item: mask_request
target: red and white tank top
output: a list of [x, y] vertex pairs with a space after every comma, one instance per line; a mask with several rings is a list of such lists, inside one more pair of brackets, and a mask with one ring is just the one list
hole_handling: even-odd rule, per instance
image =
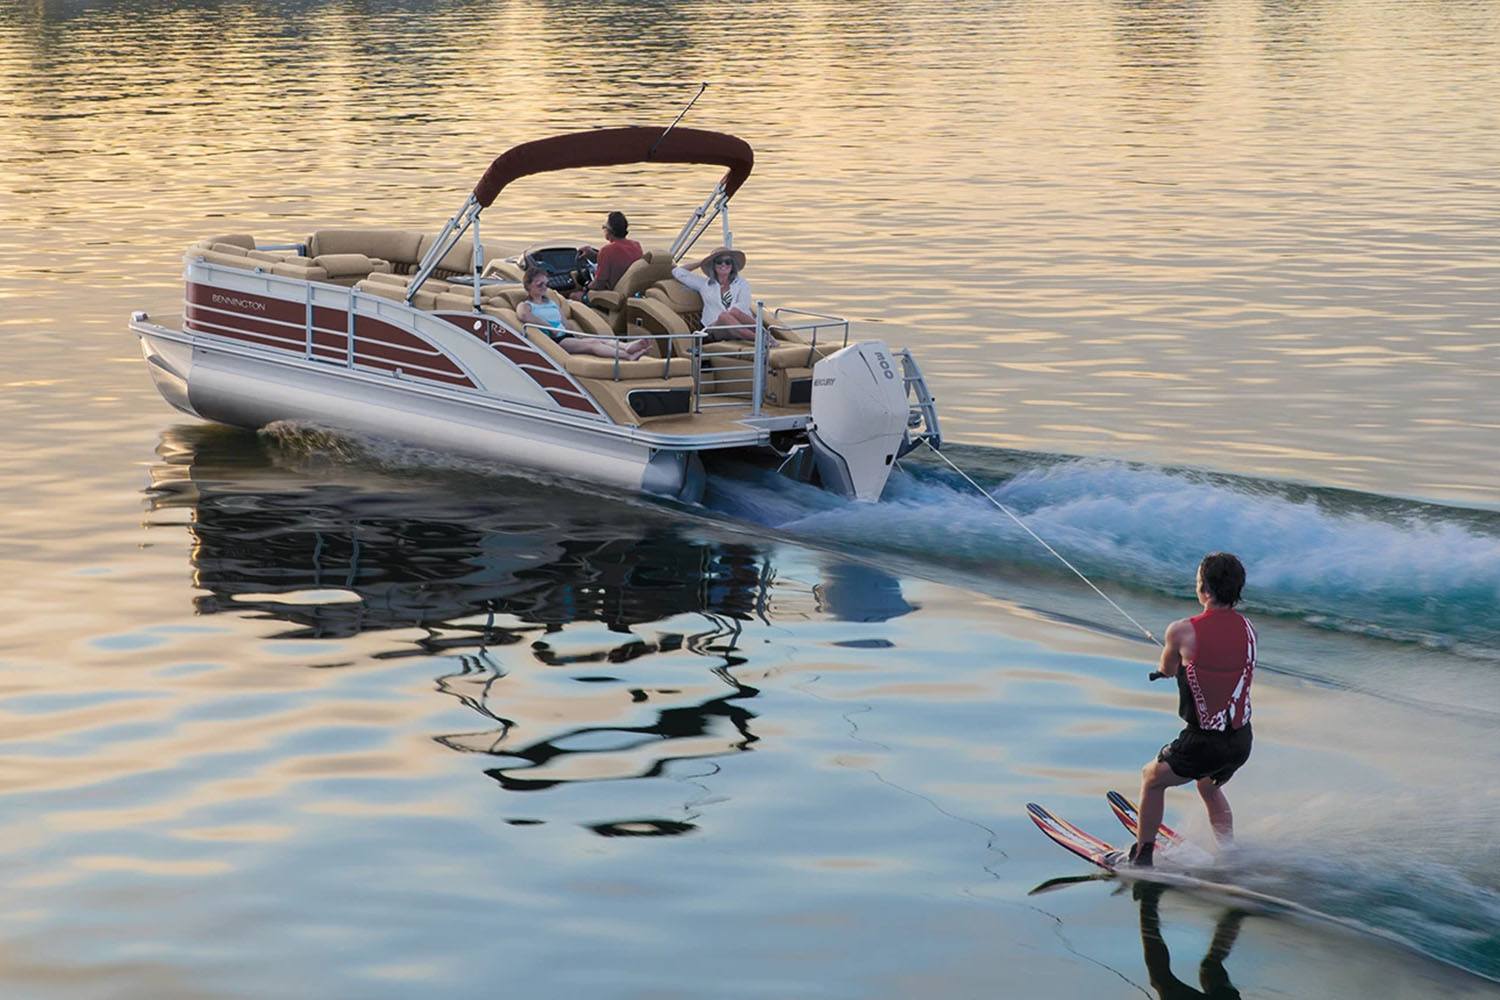
[[1192, 660], [1185, 660], [1179, 673], [1180, 715], [1186, 722], [1204, 730], [1227, 731], [1237, 730], [1249, 723], [1251, 715], [1250, 689], [1256, 660], [1256, 634], [1249, 620], [1231, 609], [1214, 608], [1190, 619], [1196, 638], [1196, 652]]

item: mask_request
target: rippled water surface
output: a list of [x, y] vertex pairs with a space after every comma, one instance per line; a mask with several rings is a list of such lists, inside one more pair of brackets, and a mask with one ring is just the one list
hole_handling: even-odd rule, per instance
[[[1242, 996], [1493, 996], [1500, 968], [1496, 785], [1500, 622], [1500, 9], [1486, 2], [948, 4], [0, 3], [0, 737], [0, 986], [15, 996], [482, 995], [644, 997], [1168, 996], [1214, 954]], [[854, 317], [858, 333], [912, 346], [938, 395], [953, 457], [1153, 629], [1191, 610], [1191, 568], [1206, 548], [1245, 556], [1266, 667], [1256, 684], [1257, 756], [1232, 786], [1242, 845], [1217, 874], [1322, 914], [1234, 908], [1212, 893], [1134, 891], [1105, 880], [1032, 889], [1084, 869], [1033, 831], [1022, 805], [1040, 800], [1102, 835], [1117, 836], [1104, 801], [1174, 729], [1172, 694], [1142, 680], [1151, 651], [1123, 621], [943, 466], [911, 461], [878, 507], [853, 506], [763, 473], [717, 468], [704, 506], [684, 510], [285, 425], [254, 434], [188, 422], [157, 398], [124, 323], [132, 309], [176, 312], [182, 248], [212, 231], [291, 241], [337, 223], [432, 229], [456, 209], [489, 160], [512, 144], [576, 127], [669, 122], [703, 79], [712, 85], [686, 121], [743, 135], [758, 156], [732, 217], [758, 295]], [[513, 184], [485, 217], [487, 242], [508, 253], [544, 237], [590, 238], [605, 210], [624, 206], [647, 246], [667, 244], [716, 172], [677, 167], [551, 174]], [[1167, 818], [1204, 839], [1190, 795], [1176, 792]]]

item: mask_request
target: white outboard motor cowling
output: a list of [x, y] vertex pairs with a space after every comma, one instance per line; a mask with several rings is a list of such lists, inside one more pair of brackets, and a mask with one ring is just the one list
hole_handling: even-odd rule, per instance
[[882, 341], [855, 343], [819, 361], [814, 365], [811, 398], [812, 425], [809, 435], [823, 486], [860, 500], [878, 501], [905, 436], [909, 411], [903, 368]]

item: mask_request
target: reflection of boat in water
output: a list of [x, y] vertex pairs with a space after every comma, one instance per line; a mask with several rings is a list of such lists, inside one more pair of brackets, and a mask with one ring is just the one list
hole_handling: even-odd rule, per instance
[[[437, 687], [485, 720], [477, 730], [434, 737], [453, 750], [495, 757], [488, 774], [508, 790], [534, 790], [566, 783], [656, 776], [673, 761], [728, 755], [756, 743], [749, 703], [758, 692], [735, 677], [742, 623], [781, 611], [809, 617], [826, 601], [804, 585], [777, 590], [770, 544], [711, 539], [665, 512], [555, 489], [539, 505], [533, 483], [500, 479], [397, 479], [342, 465], [325, 474], [296, 470], [297, 457], [242, 433], [194, 426], [167, 434], [159, 450], [164, 460], [152, 469], [154, 510], [188, 509], [198, 609], [202, 614], [247, 613], [295, 625], [274, 639], [340, 639], [382, 630], [401, 630], [400, 638], [375, 658], [440, 657], [453, 666], [437, 677]], [[867, 620], [872, 600], [850, 597], [848, 575], [833, 588]], [[672, 832], [670, 826], [633, 820], [612, 834]], [[897, 614], [910, 606], [890, 603], [889, 577], [872, 584], [883, 605]]]
[[[302, 627], [285, 637], [332, 638], [381, 629], [423, 627], [445, 631], [476, 615], [495, 614], [524, 620], [529, 631], [576, 622], [603, 622], [629, 640], [629, 627], [692, 612], [732, 621], [747, 618], [765, 606], [772, 571], [763, 547], [743, 542], [704, 542], [668, 518], [625, 507], [612, 518], [597, 499], [557, 491], [538, 504], [533, 484], [490, 479], [468, 492], [454, 491], [452, 481], [425, 486], [398, 480], [375, 482], [302, 474], [274, 463], [259, 442], [206, 429], [169, 434], [162, 447], [168, 461], [153, 468], [153, 506], [192, 508], [195, 582], [205, 592], [196, 602], [200, 613], [257, 611]], [[488, 644], [505, 641], [494, 629]]]
[[[702, 326], [699, 296], [672, 277], [672, 269], [718, 216], [729, 246], [728, 202], [748, 177], [754, 160], [750, 146], [733, 136], [693, 129], [616, 128], [562, 135], [517, 146], [496, 159], [457, 212], [437, 236], [395, 229], [328, 229], [289, 243], [259, 243], [252, 235], [228, 234], [201, 240], [186, 253], [184, 317], [131, 318], [150, 372], [163, 398], [185, 413], [252, 429], [277, 421], [313, 422], [620, 487], [696, 500], [702, 494], [704, 453], [748, 454], [771, 460], [792, 474], [861, 500], [879, 499], [895, 459], [924, 441], [940, 444], [936, 409], [913, 356], [877, 341], [849, 343], [849, 323], [842, 318], [756, 304], [753, 342], [736, 338], [736, 330]], [[541, 172], [647, 162], [714, 164], [728, 170], [667, 251], [649, 252], [621, 276], [614, 291], [591, 294], [588, 304], [554, 294], [570, 340], [617, 345], [627, 338], [652, 344], [638, 361], [568, 352], [540, 326], [520, 323], [515, 310], [524, 295], [514, 261], [487, 261], [479, 218], [510, 181]], [[552, 273], [554, 289], [571, 287], [575, 243], [535, 244], [526, 256]]]

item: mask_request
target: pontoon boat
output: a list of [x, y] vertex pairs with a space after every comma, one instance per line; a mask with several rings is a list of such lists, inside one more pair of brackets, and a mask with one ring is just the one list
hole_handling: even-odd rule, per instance
[[[287, 420], [382, 436], [500, 463], [695, 501], [703, 491], [703, 454], [756, 453], [789, 473], [858, 499], [879, 499], [895, 460], [924, 441], [940, 445], [938, 413], [911, 353], [877, 341], [851, 342], [846, 319], [757, 303], [755, 340], [719, 340], [700, 324], [701, 299], [670, 276], [672, 268], [717, 218], [730, 247], [728, 202], [752, 171], [753, 152], [734, 136], [694, 129], [631, 127], [573, 133], [518, 145], [495, 159], [460, 209], [436, 235], [393, 229], [323, 229], [296, 243], [262, 243], [242, 233], [216, 236], [195, 243], [186, 253], [184, 316], [156, 319], [138, 311], [131, 322], [159, 392], [176, 408], [202, 418], [250, 428]], [[491, 260], [480, 237], [480, 217], [508, 183], [526, 175], [569, 168], [645, 162], [715, 164], [728, 170], [667, 250], [647, 251], [608, 293], [591, 293], [588, 306], [565, 296], [574, 244], [535, 243], [524, 259]], [[567, 353], [540, 330], [517, 320], [522, 263], [545, 266], [569, 330], [581, 337], [651, 339], [651, 352], [635, 361]]]

